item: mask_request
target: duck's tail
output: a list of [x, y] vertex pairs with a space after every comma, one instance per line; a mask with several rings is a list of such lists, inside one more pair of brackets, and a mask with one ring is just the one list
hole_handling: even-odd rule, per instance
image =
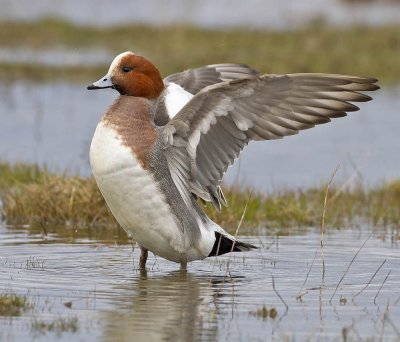
[[219, 232], [215, 231], [216, 240], [212, 249], [212, 250], [208, 256], [216, 256], [225, 254], [231, 252], [237, 252], [248, 251], [252, 249], [256, 249], [259, 248], [251, 244], [245, 243], [235, 239], [234, 237], [225, 235]]

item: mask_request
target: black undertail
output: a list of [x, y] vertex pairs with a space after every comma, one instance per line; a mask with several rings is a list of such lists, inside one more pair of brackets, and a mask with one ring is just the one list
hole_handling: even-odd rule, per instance
[[214, 244], [213, 248], [209, 255], [208, 254], [209, 257], [214, 256], [222, 255], [231, 252], [249, 251], [249, 250], [258, 248], [256, 246], [236, 240], [235, 241], [228, 237], [223, 235], [219, 232], [215, 232], [216, 240]]

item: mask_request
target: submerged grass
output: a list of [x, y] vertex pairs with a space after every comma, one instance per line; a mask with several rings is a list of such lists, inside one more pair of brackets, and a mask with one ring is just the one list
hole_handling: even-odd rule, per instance
[[[75, 227], [99, 226], [116, 229], [118, 225], [107, 208], [93, 178], [87, 178], [54, 174], [36, 166], [0, 164], [0, 194], [3, 204], [2, 211], [7, 223], [12, 225], [29, 224], [33, 226], [64, 225]], [[208, 215], [221, 225], [233, 231], [240, 219], [247, 203], [247, 208], [242, 225], [249, 227], [266, 227], [270, 228], [299, 227], [316, 227], [320, 225], [326, 189], [326, 184], [316, 188], [276, 191], [269, 194], [253, 193], [249, 197], [249, 192], [236, 186], [224, 189], [229, 206], [219, 213], [209, 206], [205, 208]], [[331, 185], [331, 196], [328, 200], [329, 209], [325, 216], [325, 228], [339, 228], [357, 224], [365, 224], [396, 228], [400, 228], [400, 179], [372, 189], [368, 189], [358, 186], [340, 191]]]
[[265, 320], [269, 318], [271, 319], [275, 319], [276, 318], [278, 313], [277, 312], [276, 308], [273, 306], [269, 309], [265, 306], [267, 305], [262, 305], [261, 308], [259, 308], [253, 311], [249, 311], [250, 315]]
[[79, 323], [77, 317], [73, 317], [67, 318], [60, 317], [50, 322], [46, 321], [40, 320], [35, 319], [32, 323], [31, 328], [35, 333], [44, 334], [51, 332], [60, 335], [67, 332], [76, 333], [79, 329]]
[[0, 294], [0, 316], [20, 316], [23, 312], [32, 308], [33, 306], [29, 302], [26, 297], [27, 296], [18, 295], [14, 293], [10, 292], [5, 292]]
[[[318, 23], [293, 31], [263, 31], [240, 28], [225, 30], [195, 28], [190, 26], [170, 26], [156, 27], [137, 24], [113, 27], [85, 27], [59, 20], [50, 19], [33, 22], [0, 22], [0, 47], [41, 50], [46, 49], [102, 49], [115, 53], [130, 50], [147, 56], [158, 65], [164, 75], [188, 68], [211, 63], [226, 62], [246, 63], [263, 72], [274, 73], [307, 72], [320, 72], [353, 74], [363, 76], [374, 76], [385, 82], [398, 82], [400, 73], [400, 26], [392, 25], [377, 27], [360, 26], [356, 27], [334, 28]], [[106, 71], [108, 66], [91, 65], [89, 60], [86, 66], [80, 67], [59, 67], [36, 64], [0, 63], [0, 76], [8, 80], [23, 78], [29, 78], [37, 80], [50, 79], [96, 79]]]

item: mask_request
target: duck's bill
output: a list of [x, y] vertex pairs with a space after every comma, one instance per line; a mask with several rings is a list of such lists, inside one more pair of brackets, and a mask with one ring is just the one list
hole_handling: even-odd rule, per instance
[[109, 88], [113, 88], [113, 84], [112, 83], [111, 78], [109, 75], [105, 75], [104, 77], [90, 85], [87, 86], [88, 91], [89, 90], [102, 89]]

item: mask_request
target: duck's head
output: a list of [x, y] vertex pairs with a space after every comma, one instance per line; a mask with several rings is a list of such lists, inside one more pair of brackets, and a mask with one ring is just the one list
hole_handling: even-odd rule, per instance
[[164, 84], [159, 71], [152, 63], [143, 57], [130, 52], [124, 52], [115, 57], [115, 58], [111, 64], [107, 74], [99, 80], [88, 86], [87, 89], [90, 90], [110, 88], [115, 89], [122, 95], [141, 97], [149, 99], [155, 99], [160, 95], [164, 88]]

